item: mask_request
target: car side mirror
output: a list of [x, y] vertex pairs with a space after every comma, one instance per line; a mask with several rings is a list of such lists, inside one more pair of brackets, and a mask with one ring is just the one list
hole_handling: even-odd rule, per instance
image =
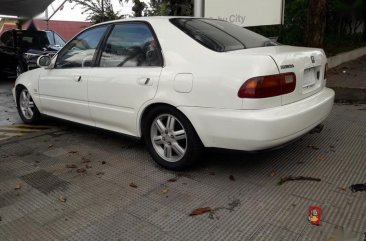
[[40, 56], [37, 60], [37, 65], [40, 67], [49, 67], [51, 65], [52, 61], [51, 57], [47, 55], [44, 55]]

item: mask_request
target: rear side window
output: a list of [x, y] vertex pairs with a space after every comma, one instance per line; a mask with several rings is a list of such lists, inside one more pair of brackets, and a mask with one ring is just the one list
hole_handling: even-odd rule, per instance
[[5, 32], [1, 37], [1, 42], [7, 47], [14, 47], [13, 44], [13, 35], [11, 31], [7, 32]]
[[116, 24], [105, 44], [100, 61], [100, 67], [127, 67], [150, 66], [162, 66], [162, 59], [160, 50], [157, 42], [148, 25], [144, 23], [122, 23], [120, 24]]
[[30, 49], [35, 49], [42, 50], [46, 48], [50, 45], [50, 42], [48, 38], [46, 33], [41, 31], [19, 31], [16, 33], [17, 39], [17, 44], [22, 50], [23, 51], [27, 51]]
[[173, 24], [199, 43], [212, 50], [219, 52], [224, 52], [251, 48], [255, 48], [276, 45], [269, 39], [239, 26], [220, 20], [211, 19], [179, 18], [175, 18], [170, 20]]

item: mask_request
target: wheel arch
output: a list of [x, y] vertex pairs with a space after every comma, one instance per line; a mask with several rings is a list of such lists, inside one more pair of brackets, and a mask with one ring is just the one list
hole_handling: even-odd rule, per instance
[[151, 103], [144, 107], [140, 113], [138, 120], [138, 132], [140, 137], [143, 138], [143, 133], [145, 122], [144, 120], [149, 112], [155, 108], [164, 106], [168, 107], [173, 108], [184, 116], [189, 122], [192, 126], [197, 135], [201, 142], [202, 144], [202, 142], [201, 138], [192, 122], [185, 113], [184, 113], [175, 106], [174, 105], [162, 102], [154, 102], [156, 103]]
[[21, 90], [26, 88], [27, 87], [22, 84], [17, 84], [15, 87], [15, 94], [14, 98], [17, 106], [18, 106], [18, 95]]
[[155, 108], [160, 107], [166, 106], [167, 107], [173, 108], [177, 110], [178, 110], [174, 105], [165, 103], [163, 102], [154, 102], [156, 103], [151, 103], [143, 107], [138, 117], [138, 133], [140, 137], [143, 137], [144, 123], [146, 117], [149, 112]]

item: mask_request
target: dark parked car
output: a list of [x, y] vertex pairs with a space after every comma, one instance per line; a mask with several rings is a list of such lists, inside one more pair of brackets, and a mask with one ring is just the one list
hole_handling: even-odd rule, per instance
[[38, 67], [37, 64], [37, 60], [40, 55], [48, 54], [52, 56], [65, 45], [65, 41], [57, 33], [53, 31], [20, 30], [13, 29], [15, 30], [10, 30], [3, 33], [0, 38], [0, 74], [4, 74], [7, 76], [18, 76], [24, 72]]

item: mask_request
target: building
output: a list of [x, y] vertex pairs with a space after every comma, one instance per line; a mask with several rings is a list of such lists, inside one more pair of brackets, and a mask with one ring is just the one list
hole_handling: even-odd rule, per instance
[[2, 19], [0, 22], [0, 37], [3, 32], [13, 29], [16, 29], [17, 28], [16, 21], [14, 20], [8, 20]]
[[[59, 35], [63, 37], [65, 41], [67, 41], [71, 39], [78, 33], [84, 29], [92, 25], [92, 23], [88, 22], [68, 21], [50, 20], [48, 23], [48, 28], [46, 21], [42, 20], [38, 20], [36, 18], [33, 22], [35, 26], [38, 30], [52, 30], [58, 33]], [[31, 22], [29, 20], [27, 23], [23, 24], [22, 28], [26, 30], [29, 26]]]
[[[78, 33], [84, 29], [92, 25], [92, 23], [88, 22], [70, 21], [66, 21], [50, 20], [48, 23], [48, 29], [47, 26], [46, 21], [42, 20], [33, 20], [34, 26], [39, 30], [46, 30], [46, 29], [55, 31], [56, 32], [61, 36], [62, 36], [65, 41], [67, 41], [71, 39]], [[0, 37], [3, 32], [13, 29], [17, 29], [17, 20], [13, 19], [2, 19], [0, 22]], [[29, 21], [22, 25], [22, 29], [27, 29], [29, 26], [31, 22]]]

